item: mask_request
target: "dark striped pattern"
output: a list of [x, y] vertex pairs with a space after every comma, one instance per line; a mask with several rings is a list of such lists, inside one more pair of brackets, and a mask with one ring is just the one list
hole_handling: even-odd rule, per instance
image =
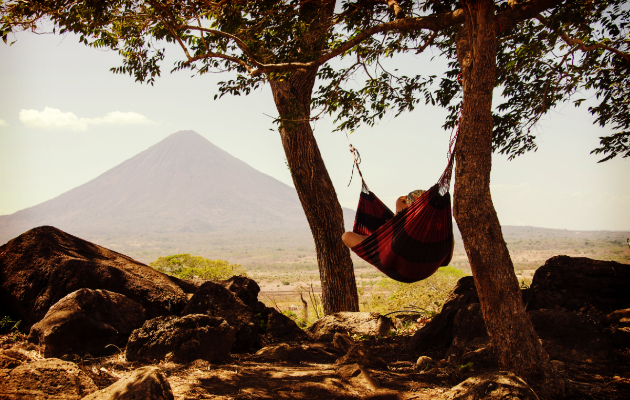
[[[376, 267], [391, 278], [402, 282], [409, 283], [425, 279], [432, 275], [439, 267], [448, 265], [452, 256], [453, 242], [453, 231], [451, 215], [451, 198], [448, 192], [444, 195], [439, 195], [439, 186], [435, 185], [407, 208], [392, 218], [387, 219], [376, 229], [371, 231], [367, 239], [351, 249], [359, 256]], [[371, 199], [370, 207], [377, 204], [384, 204], [371, 192], [364, 197], [362, 192], [358, 210], [362, 208], [362, 202]]]
[[361, 192], [354, 223], [353, 232], [365, 236], [369, 236], [380, 227], [394, 217], [394, 213], [371, 192], [364, 187]]

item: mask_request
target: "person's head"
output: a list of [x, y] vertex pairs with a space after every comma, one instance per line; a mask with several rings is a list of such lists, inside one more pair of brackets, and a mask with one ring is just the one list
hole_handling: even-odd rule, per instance
[[427, 191], [421, 190], [416, 190], [411, 192], [407, 195], [400, 196], [397, 200], [396, 205], [396, 211], [397, 213], [405, 209], [409, 206]]
[[408, 207], [409, 206], [416, 200], [422, 196], [426, 191], [424, 190], [415, 190], [411, 192], [407, 195], [406, 203]]

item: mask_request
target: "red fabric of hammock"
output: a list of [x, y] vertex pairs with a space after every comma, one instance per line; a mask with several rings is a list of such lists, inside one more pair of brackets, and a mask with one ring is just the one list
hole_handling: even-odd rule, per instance
[[363, 185], [353, 227], [353, 232], [365, 236], [369, 236], [380, 227], [389, 220], [394, 217], [394, 213], [371, 192], [367, 188], [367, 187]]
[[439, 267], [448, 265], [452, 257], [453, 235], [451, 212], [451, 200], [450, 193], [440, 194], [440, 184], [436, 184], [408, 207], [394, 216], [392, 212], [371, 192], [366, 187], [367, 193], [362, 190], [353, 231], [358, 234], [370, 236], [351, 249], [360, 257], [376, 267], [391, 278], [401, 282], [410, 283], [425, 279], [435, 273]]

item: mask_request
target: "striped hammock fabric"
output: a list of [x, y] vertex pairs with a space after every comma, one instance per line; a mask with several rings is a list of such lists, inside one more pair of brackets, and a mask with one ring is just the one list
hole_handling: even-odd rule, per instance
[[[391, 278], [401, 282], [410, 283], [425, 279], [435, 273], [439, 267], [448, 265], [452, 257], [453, 245], [453, 231], [451, 213], [451, 196], [439, 182], [404, 210], [395, 215], [364, 185], [363, 186], [352, 232], [369, 237], [351, 249], [360, 257], [377, 268]], [[450, 182], [450, 170], [448, 178]]]

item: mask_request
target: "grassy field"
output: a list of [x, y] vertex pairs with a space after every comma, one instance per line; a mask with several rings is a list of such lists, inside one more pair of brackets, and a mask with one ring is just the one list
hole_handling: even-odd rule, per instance
[[[264, 234], [241, 233], [184, 237], [172, 240], [149, 237], [144, 240], [105, 239], [100, 244], [147, 263], [161, 256], [183, 253], [188, 253], [214, 259], [220, 259], [244, 266], [248, 275], [257, 281], [261, 288], [260, 299], [269, 306], [274, 306], [283, 311], [290, 311], [300, 318], [304, 318], [300, 293], [309, 306], [307, 320], [312, 322], [321, 312], [318, 299], [321, 292], [321, 285], [314, 246], [309, 232], [295, 232], [291, 233]], [[564, 255], [614, 261], [630, 264], [630, 249], [626, 243], [630, 231], [575, 231], [505, 226], [503, 232], [519, 281], [529, 284], [537, 268], [543, 265], [546, 260], [556, 255]], [[360, 297], [360, 310], [387, 313], [412, 306], [422, 308], [429, 314], [439, 311], [445, 295], [449, 292], [460, 277], [470, 274], [470, 268], [461, 239], [457, 231], [455, 249], [450, 268], [442, 269], [431, 279], [412, 285], [399, 284], [387, 278], [375, 268], [353, 255], [357, 285]]]

